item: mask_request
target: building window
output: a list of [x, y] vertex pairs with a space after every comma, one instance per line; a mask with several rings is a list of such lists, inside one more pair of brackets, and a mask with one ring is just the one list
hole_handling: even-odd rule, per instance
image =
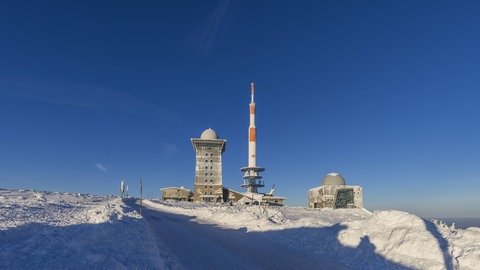
[[212, 195], [212, 192], [210, 192], [210, 195]]
[[212, 173], [210, 173], [210, 176], [212, 176]]
[[207, 182], [207, 179], [205, 179], [205, 182]]
[[210, 189], [212, 189], [212, 186], [210, 186]]
[[208, 153], [206, 153], [206, 156], [208, 156]]
[[213, 179], [210, 179], [210, 182], [213, 182]]
[[205, 162], [208, 162], [208, 160], [205, 160]]
[[210, 162], [213, 162], [213, 160], [210, 160]]
[[213, 156], [213, 153], [209, 154], [212, 156]]
[[205, 189], [209, 188], [207, 187], [209, 186], [205, 186]]
[[211, 169], [213, 169], [212, 165], [210, 168]]
[[205, 169], [208, 169], [208, 166], [205, 166]]

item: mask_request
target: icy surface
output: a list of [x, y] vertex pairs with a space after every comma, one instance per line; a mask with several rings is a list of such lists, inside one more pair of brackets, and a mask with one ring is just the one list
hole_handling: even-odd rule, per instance
[[192, 203], [178, 203], [143, 200], [143, 217], [138, 212], [138, 200], [132, 199], [122, 201], [119, 197], [17, 190], [0, 190], [0, 269], [336, 269], [480, 269], [480, 228], [456, 229], [434, 220], [429, 221], [408, 213], [396, 211], [377, 211], [372, 213], [360, 209], [328, 210], [309, 209], [298, 207], [279, 207], [211, 205]]

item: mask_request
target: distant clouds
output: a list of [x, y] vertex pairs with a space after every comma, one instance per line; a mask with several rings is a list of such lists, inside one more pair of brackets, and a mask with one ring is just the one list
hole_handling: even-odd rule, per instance
[[58, 105], [71, 106], [86, 108], [104, 108], [109, 109], [116, 108], [131, 111], [135, 111], [145, 106], [146, 102], [141, 99], [132, 96], [121, 92], [108, 89], [100, 86], [87, 83], [56, 80], [41, 80], [24, 79], [20, 80], [0, 80], [0, 87], [20, 98]]
[[107, 170], [107, 168], [100, 163], [96, 163], [95, 166], [96, 168], [102, 171], [106, 172]]
[[165, 121], [172, 122], [181, 122], [179, 114], [163, 106], [157, 106], [146, 100], [128, 93], [114, 90], [97, 85], [87, 83], [58, 80], [38, 79], [23, 78], [19, 79], [4, 79], [0, 78], [0, 94], [5, 93], [11, 96], [18, 98], [40, 102], [48, 104], [93, 109], [122, 110], [134, 113], [146, 111], [157, 116]]
[[218, 33], [221, 27], [225, 20], [226, 16], [228, 12], [231, 7], [231, 0], [220, 0], [213, 13], [209, 18], [207, 22], [201, 31], [200, 30], [195, 39], [195, 46], [201, 53], [206, 54], [209, 52], [212, 47]]

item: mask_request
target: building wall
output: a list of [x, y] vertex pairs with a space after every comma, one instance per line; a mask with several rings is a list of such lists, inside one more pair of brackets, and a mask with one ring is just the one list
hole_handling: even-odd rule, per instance
[[203, 185], [197, 184], [195, 186], [194, 201], [199, 202], [220, 202], [224, 201], [223, 190], [223, 186], [221, 185]]
[[244, 197], [244, 194], [241, 193], [233, 190], [232, 189], [224, 188], [224, 194], [226, 194], [226, 196], [227, 200], [233, 202], [237, 202]]
[[190, 201], [191, 197], [192, 197], [192, 193], [189, 189], [172, 187], [173, 188], [165, 188], [161, 189], [162, 193], [162, 200], [173, 199], [171, 200], [186, 201]]
[[222, 177], [222, 154], [224, 150], [225, 140], [212, 140], [192, 139], [196, 153], [195, 179], [194, 184], [194, 201], [198, 202], [203, 201], [201, 196], [209, 195], [216, 197], [220, 196], [223, 200], [223, 189]]
[[345, 205], [339, 200], [345, 200], [345, 196], [339, 196], [339, 190], [345, 191], [352, 190], [353, 192], [353, 203], [345, 208], [363, 208], [363, 199], [362, 188], [359, 186], [331, 186], [327, 185], [315, 188], [308, 191], [308, 208], [336, 208], [340, 205]]

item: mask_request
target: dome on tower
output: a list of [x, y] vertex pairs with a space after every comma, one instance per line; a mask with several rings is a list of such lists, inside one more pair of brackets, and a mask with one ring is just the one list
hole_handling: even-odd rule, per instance
[[345, 181], [343, 177], [340, 174], [336, 173], [329, 173], [323, 178], [321, 186], [329, 185], [345, 185]]
[[202, 133], [200, 137], [201, 139], [206, 140], [213, 140], [218, 139], [218, 135], [213, 129], [209, 128], [202, 132]]

